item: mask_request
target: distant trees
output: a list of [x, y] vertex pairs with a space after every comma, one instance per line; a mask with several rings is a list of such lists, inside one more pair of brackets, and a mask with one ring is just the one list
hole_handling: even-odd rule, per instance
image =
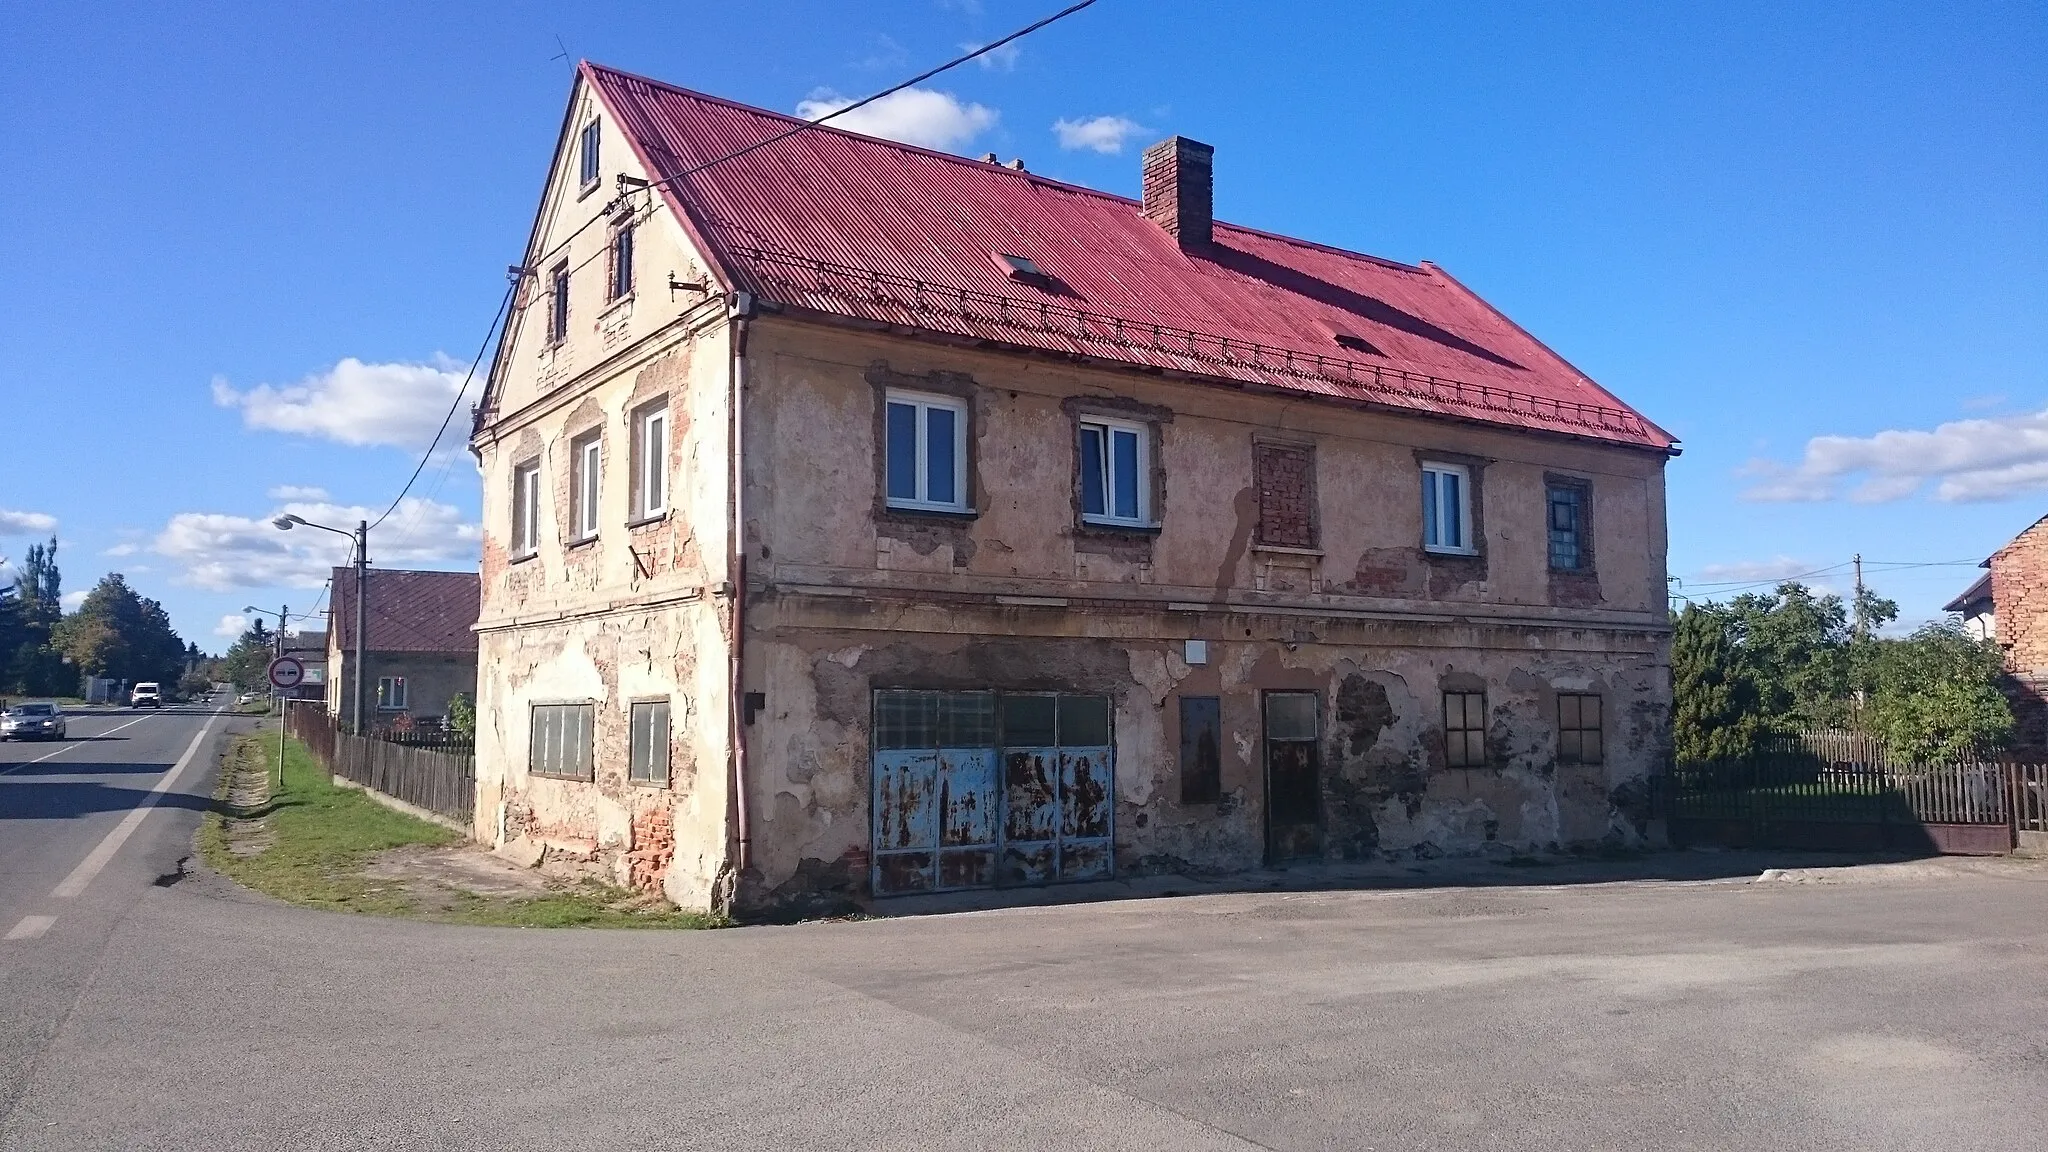
[[237, 640], [222, 660], [222, 674], [241, 692], [268, 691], [268, 666], [274, 654], [275, 635], [267, 630], [259, 618]]
[[186, 643], [172, 628], [167, 614], [157, 601], [139, 595], [127, 584], [123, 575], [115, 573], [103, 577], [74, 612], [64, 617], [53, 631], [52, 640], [80, 674], [87, 676], [175, 684], [185, 668]]
[[1897, 618], [1897, 604], [1865, 590], [1855, 612], [1839, 595], [1816, 595], [1801, 583], [1787, 582], [1770, 593], [1744, 594], [1731, 602], [1690, 604], [1677, 619], [1673, 640], [1674, 754], [1681, 760], [1731, 759], [1750, 754], [1767, 738], [1822, 727], [1853, 727], [1883, 738], [1901, 758], [1921, 760], [1961, 757], [1973, 750], [1998, 747], [2011, 736], [2012, 718], [1999, 684], [2003, 664], [1995, 643], [1973, 639], [1955, 622], [1930, 623], [1904, 638], [1878, 638], [1871, 633]]
[[20, 566], [13, 586], [0, 591], [0, 690], [31, 695], [55, 695], [77, 691], [77, 671], [66, 668], [62, 655], [53, 644], [53, 634], [62, 617], [60, 571], [57, 564], [58, 541], [54, 537], [46, 544], [32, 545]]

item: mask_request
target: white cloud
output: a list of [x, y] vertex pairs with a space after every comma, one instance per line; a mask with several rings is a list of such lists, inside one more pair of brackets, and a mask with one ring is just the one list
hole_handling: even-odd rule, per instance
[[[349, 540], [309, 527], [280, 531], [270, 520], [287, 511], [311, 521], [339, 527], [375, 517], [380, 510], [292, 500], [264, 517], [194, 512], [175, 515], [153, 541], [152, 550], [181, 566], [180, 583], [212, 590], [286, 587], [316, 589], [325, 584], [331, 568], [348, 562]], [[481, 547], [481, 526], [465, 521], [455, 506], [409, 496], [380, 528], [371, 531], [370, 552], [373, 563], [389, 567], [473, 567]]]
[[239, 613], [232, 613], [221, 616], [213, 631], [215, 636], [231, 640], [238, 639], [247, 630], [249, 623], [248, 617]]
[[89, 594], [89, 590], [74, 590], [74, 591], [62, 593], [59, 597], [60, 606], [67, 611], [74, 611], [82, 604]]
[[[985, 70], [1005, 72], [1013, 71], [1021, 54], [1022, 44], [1012, 41], [975, 58], [977, 63]], [[981, 48], [981, 43], [960, 43], [961, 52], [971, 52]]]
[[102, 556], [117, 558], [134, 555], [141, 551], [141, 546], [133, 542], [123, 542], [110, 547], [103, 551]]
[[[855, 132], [935, 149], [949, 149], [965, 143], [997, 123], [999, 112], [977, 103], [963, 103], [950, 93], [915, 87], [903, 90], [829, 121], [830, 125]], [[821, 89], [797, 105], [796, 115], [811, 121], [855, 103], [828, 89]]]
[[271, 499], [324, 502], [330, 499], [329, 493], [323, 488], [311, 486], [280, 485], [270, 489], [267, 494]]
[[2048, 409], [2034, 413], [2003, 417], [1968, 419], [1942, 424], [1932, 430], [1886, 430], [1869, 437], [1821, 436], [1810, 439], [1798, 465], [1761, 460], [1750, 462], [1741, 472], [1756, 479], [1742, 495], [1748, 500], [1782, 502], [1846, 499], [1861, 503], [1885, 503], [1912, 496], [1933, 481], [1935, 499], [1945, 502], [1999, 501], [2048, 488]]
[[262, 383], [246, 391], [235, 390], [224, 378], [216, 377], [211, 386], [216, 405], [241, 410], [245, 426], [327, 439], [354, 446], [393, 446], [415, 450], [430, 441], [463, 386], [464, 373], [460, 365], [438, 355], [432, 363], [365, 363], [352, 357], [343, 359], [331, 369], [283, 387]]
[[1104, 115], [1084, 120], [1059, 119], [1052, 126], [1062, 150], [1079, 150], [1086, 149], [1105, 154], [1118, 154], [1132, 135], [1145, 131], [1143, 127], [1128, 118]]
[[40, 535], [54, 533], [58, 525], [56, 518], [45, 513], [16, 511], [0, 509], [0, 535]]
[[1780, 555], [1769, 560], [1759, 561], [1743, 561], [1709, 564], [1699, 570], [1699, 580], [1703, 583], [1722, 583], [1782, 580], [1826, 566]]

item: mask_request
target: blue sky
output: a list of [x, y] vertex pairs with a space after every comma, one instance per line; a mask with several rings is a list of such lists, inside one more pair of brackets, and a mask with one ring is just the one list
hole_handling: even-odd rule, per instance
[[[1174, 131], [1215, 144], [1219, 217], [1399, 259], [1437, 261], [1686, 443], [1670, 469], [1671, 571], [1699, 591], [1868, 558], [1874, 584], [1923, 619], [1976, 574], [1969, 567], [1885, 567], [1980, 559], [2048, 506], [2048, 19], [2039, 5], [1718, 5], [1178, 4], [1163, 0], [1103, 0], [996, 61], [950, 72], [875, 124], [972, 154], [1022, 155], [1035, 172], [1134, 195], [1138, 147]], [[8, 307], [0, 310], [0, 555], [16, 557], [55, 520], [68, 589], [122, 570], [204, 648], [245, 604], [312, 606], [341, 541], [275, 533], [263, 522], [286, 506], [335, 523], [382, 510], [403, 483], [480, 340], [525, 237], [570, 80], [569, 53], [781, 111], [871, 92], [1057, 8], [1055, 0], [841, 4], [358, 4], [302, 12], [251, 4], [16, 7], [0, 40], [0, 95], [12, 178], [0, 185]], [[464, 567], [473, 558], [478, 486], [466, 456], [441, 456], [371, 548], [377, 563]]]

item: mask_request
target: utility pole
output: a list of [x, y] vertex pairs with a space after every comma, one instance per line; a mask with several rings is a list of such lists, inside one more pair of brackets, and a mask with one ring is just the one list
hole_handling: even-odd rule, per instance
[[1852, 608], [1854, 619], [1853, 631], [1856, 638], [1860, 640], [1866, 637], [1864, 614], [1864, 594], [1865, 590], [1862, 572], [1862, 560], [1860, 552], [1853, 555], [1854, 577], [1854, 600]]
[[351, 735], [362, 736], [363, 688], [363, 669], [366, 646], [365, 640], [367, 585], [367, 520], [360, 520], [355, 536], [355, 557], [356, 577], [353, 669]]

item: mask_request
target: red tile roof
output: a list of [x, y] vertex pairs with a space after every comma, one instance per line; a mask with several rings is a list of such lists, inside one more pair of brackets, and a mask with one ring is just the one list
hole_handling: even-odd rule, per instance
[[[1140, 212], [1138, 202], [1002, 167], [824, 127], [808, 130], [689, 175], [678, 174], [784, 132], [801, 121], [585, 62], [583, 73], [727, 286], [775, 303], [848, 318], [1291, 391], [1675, 451], [1677, 442], [1434, 265], [1413, 266], [1217, 222], [1214, 245], [1191, 255]], [[1037, 281], [1008, 276], [996, 254], [1028, 256], [1049, 279]]]
[[[480, 614], [480, 576], [474, 572], [417, 571], [370, 568], [367, 574], [365, 649], [372, 652], [477, 653], [478, 645], [473, 628]], [[330, 632], [336, 637], [335, 646], [344, 653], [354, 648], [356, 571], [349, 566], [332, 569]]]

